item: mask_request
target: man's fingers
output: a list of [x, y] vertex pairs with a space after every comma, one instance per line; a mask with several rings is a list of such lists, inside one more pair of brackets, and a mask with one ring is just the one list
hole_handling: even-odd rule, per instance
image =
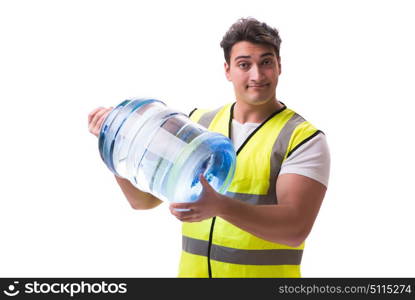
[[89, 126], [93, 127], [96, 123], [97, 117], [98, 119], [100, 115], [99, 114], [106, 108], [100, 107], [99, 107], [88, 115], [88, 118]]
[[201, 221], [199, 214], [192, 212], [189, 214], [175, 214], [175, 217], [179, 220], [183, 222], [192, 222]]
[[180, 210], [174, 208], [170, 208], [171, 213], [175, 216], [180, 218], [184, 218], [195, 214], [195, 211], [193, 210]]
[[92, 119], [97, 112], [101, 109], [103, 109], [103, 107], [97, 107], [88, 114], [88, 124], [90, 124]]
[[169, 207], [171, 208], [178, 209], [191, 209], [193, 207], [193, 203], [171, 203]]
[[94, 128], [98, 127], [97, 126], [97, 124], [100, 118], [106, 113], [107, 109], [103, 108], [105, 109], [101, 109], [100, 111], [96, 112], [91, 121], [90, 125]]
[[198, 214], [195, 210], [187, 208], [178, 208], [174, 206], [172, 203], [169, 207], [171, 214], [175, 216], [177, 218], [182, 221], [189, 220], [193, 218], [198, 215]]
[[89, 114], [88, 117], [89, 124], [88, 125], [89, 132], [98, 137], [102, 124], [112, 109], [112, 107], [108, 108], [100, 107], [98, 107]]
[[89, 132], [93, 134], [98, 137], [99, 134], [103, 123], [111, 111], [112, 111], [113, 107], [106, 108], [104, 107], [99, 107], [90, 112], [88, 116], [88, 126]]
[[208, 185], [208, 183], [204, 176], [202, 175], [204, 174], [200, 174], [199, 177], [199, 179], [202, 185], [205, 186], [207, 183]]
[[202, 185], [203, 189], [204, 190], [214, 190], [210, 184], [205, 178], [202, 173], [201, 175], [200, 173], [199, 178], [199, 179]]

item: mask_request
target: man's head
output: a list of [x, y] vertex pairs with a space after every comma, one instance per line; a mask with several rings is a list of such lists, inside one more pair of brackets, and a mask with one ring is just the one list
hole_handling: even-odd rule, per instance
[[232, 47], [237, 43], [241, 41], [247, 41], [256, 44], [270, 45], [274, 49], [276, 57], [279, 58], [280, 56], [280, 48], [281, 40], [278, 32], [276, 29], [272, 28], [265, 23], [262, 23], [257, 20], [253, 18], [242, 18], [235, 22], [226, 33], [221, 42], [220, 45], [223, 48], [225, 60], [230, 65], [230, 58]]
[[241, 19], [231, 26], [220, 44], [224, 51], [225, 61], [225, 70], [226, 76], [233, 84], [237, 100], [256, 105], [276, 100], [275, 91], [278, 81], [278, 77], [281, 71], [279, 50], [281, 41], [277, 30], [252, 18], [246, 19]]

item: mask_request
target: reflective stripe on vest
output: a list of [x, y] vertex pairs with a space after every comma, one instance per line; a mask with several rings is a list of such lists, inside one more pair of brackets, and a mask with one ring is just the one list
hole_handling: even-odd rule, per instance
[[[193, 223], [183, 223], [183, 248], [179, 276], [186, 277], [250, 277], [300, 277], [300, 266], [304, 243], [298, 247], [293, 247], [264, 240], [257, 237], [235, 226], [221, 218], [215, 218]], [[319, 131], [297, 114], [284, 106], [280, 111], [276, 112], [258, 127], [238, 150], [236, 169], [234, 178], [225, 195], [255, 205], [273, 205], [277, 204], [275, 185], [283, 161], [304, 142], [316, 135]], [[221, 108], [209, 112], [196, 110], [191, 119], [213, 131], [229, 136], [234, 106], [229, 104]]]
[[201, 117], [198, 122], [198, 123], [206, 128], [208, 128], [211, 122], [217, 113], [218, 113], [221, 108], [218, 108], [218, 109], [208, 112], [204, 114]]
[[[212, 245], [210, 258], [217, 261], [237, 264], [250, 265], [300, 265], [303, 250], [276, 249], [252, 250], [238, 249], [215, 245]], [[189, 253], [197, 255], [207, 256], [207, 251], [209, 242], [207, 241], [189, 238], [190, 237], [183, 236], [183, 250]]]

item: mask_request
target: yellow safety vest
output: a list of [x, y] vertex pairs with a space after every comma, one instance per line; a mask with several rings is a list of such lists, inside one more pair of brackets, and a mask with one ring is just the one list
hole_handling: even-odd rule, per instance
[[[298, 248], [268, 241], [255, 236], [235, 226], [219, 217], [214, 217], [200, 222], [188, 223], [184, 222], [182, 226], [182, 251], [179, 272], [179, 277], [282, 277], [300, 277], [300, 265], [304, 246], [303, 242]], [[235, 174], [233, 180], [226, 193], [227, 196], [256, 205], [271, 204], [277, 204], [276, 191], [276, 180], [283, 162], [298, 147], [321, 132], [295, 112], [284, 106], [281, 110], [275, 112], [254, 131], [237, 151], [237, 157]], [[196, 110], [192, 112], [191, 119], [212, 131], [218, 132], [230, 138], [234, 104], [228, 104], [214, 111]]]

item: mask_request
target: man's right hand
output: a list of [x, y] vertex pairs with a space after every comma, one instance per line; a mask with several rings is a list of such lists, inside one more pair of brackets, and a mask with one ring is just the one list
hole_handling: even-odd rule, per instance
[[104, 108], [106, 107], [98, 107], [89, 113], [88, 118], [88, 124], [89, 132], [98, 137], [99, 133], [100, 133], [101, 127], [105, 119], [114, 107]]

